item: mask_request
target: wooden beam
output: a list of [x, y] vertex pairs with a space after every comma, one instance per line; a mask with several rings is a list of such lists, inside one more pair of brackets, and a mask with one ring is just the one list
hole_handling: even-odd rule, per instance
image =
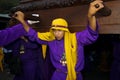
[[[70, 30], [71, 30], [71, 32], [77, 31], [81, 31], [81, 30], [85, 29], [85, 27], [87, 23], [87, 17], [88, 5], [84, 5], [80, 6], [76, 6], [61, 8], [49, 9], [45, 10], [41, 10], [31, 11], [26, 12], [25, 11], [26, 15], [30, 15], [26, 17], [30, 17], [31, 14], [36, 13], [40, 15], [39, 18], [40, 19], [36, 18], [38, 19], [36, 20], [40, 20], [40, 23], [36, 24], [33, 25], [36, 30], [43, 31], [48, 31], [49, 27], [50, 29], [51, 21], [55, 18], [61, 17], [64, 18], [68, 21]], [[112, 10], [112, 14], [110, 16], [104, 17], [99, 17], [97, 18], [99, 23], [101, 27], [100, 28], [100, 34], [120, 34], [120, 14], [119, 16], [120, 11], [120, 7], [119, 2], [120, 4], [120, 0], [115, 0], [117, 1], [113, 1], [105, 2], [105, 6], [106, 5]]]

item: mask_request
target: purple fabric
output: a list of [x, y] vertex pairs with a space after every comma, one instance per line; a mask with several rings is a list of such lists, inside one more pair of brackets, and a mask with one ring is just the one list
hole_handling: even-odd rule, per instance
[[50, 80], [52, 75], [53, 75], [53, 73], [55, 69], [52, 64], [50, 58], [49, 47], [47, 47], [47, 51], [46, 56], [43, 63], [42, 72], [42, 77], [43, 79], [41, 80]]
[[[29, 33], [28, 34], [29, 38], [34, 41], [34, 40], [41, 44], [47, 44], [49, 46], [50, 52], [50, 56], [52, 63], [56, 69], [57, 71], [57, 69], [61, 71], [62, 72], [59, 72], [55, 71], [52, 77], [52, 80], [65, 80], [66, 78], [66, 74], [63, 73], [66, 72], [67, 72], [67, 68], [66, 66], [62, 66], [62, 63], [61, 65], [60, 60], [64, 51], [64, 39], [60, 40], [55, 40], [48, 42], [38, 39], [37, 34], [33, 29], [30, 29]], [[78, 47], [77, 53], [78, 51], [78, 58], [77, 62], [78, 61], [76, 65], [76, 71], [79, 72], [83, 69], [84, 65], [84, 53], [83, 55], [84, 51], [84, 46], [92, 43], [95, 42], [98, 37], [98, 30], [95, 31], [91, 30], [89, 26], [88, 25], [87, 29], [81, 32], [77, 32], [76, 34]], [[80, 80], [83, 78], [79, 79]], [[78, 76], [77, 77], [78, 79]]]
[[[56, 70], [53, 75], [51, 79], [52, 80], [66, 80], [66, 78], [67, 74]], [[77, 75], [77, 80], [83, 80], [81, 73], [79, 72]]]
[[[21, 61], [22, 61], [22, 65], [20, 66], [22, 66], [22, 70], [23, 72], [21, 74], [17, 75], [16, 74], [14, 80], [42, 80], [41, 77], [42, 77], [41, 72], [41, 68], [43, 61], [42, 63], [42, 59], [41, 46], [40, 45], [34, 42], [28, 41], [29, 42], [25, 42], [25, 41], [21, 39], [17, 39], [17, 40], [5, 47], [8, 49], [11, 49], [12, 50], [12, 54], [15, 56], [19, 56]], [[22, 54], [18, 53], [20, 52], [20, 46], [23, 45], [24, 45], [24, 52], [26, 52]]]
[[26, 32], [22, 26], [22, 24], [19, 24], [12, 27], [13, 28], [9, 28], [2, 30], [0, 30], [0, 46], [4, 46], [12, 42], [21, 36], [25, 35], [26, 33]]

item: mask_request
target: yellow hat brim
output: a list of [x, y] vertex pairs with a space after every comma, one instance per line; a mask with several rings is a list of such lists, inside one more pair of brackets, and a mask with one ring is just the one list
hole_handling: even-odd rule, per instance
[[51, 27], [50, 30], [57, 29], [55, 30], [60, 30], [64, 31], [69, 32], [68, 28], [58, 27]]

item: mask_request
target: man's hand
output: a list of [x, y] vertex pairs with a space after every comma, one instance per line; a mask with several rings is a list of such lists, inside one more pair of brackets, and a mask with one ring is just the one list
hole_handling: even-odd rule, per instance
[[[88, 14], [88, 18], [89, 18], [95, 15], [97, 11], [98, 11], [104, 7], [103, 2], [102, 0], [96, 0], [92, 2], [91, 2], [89, 7]], [[96, 7], [96, 5], [97, 5], [97, 6]]]
[[23, 26], [27, 33], [29, 30], [29, 26], [26, 22], [24, 18], [25, 18], [25, 16], [23, 12], [19, 11], [15, 12], [15, 13], [12, 17], [19, 21]]
[[19, 11], [15, 12], [15, 13], [12, 17], [16, 19], [22, 23], [26, 20], [24, 20], [25, 17], [23, 12]]

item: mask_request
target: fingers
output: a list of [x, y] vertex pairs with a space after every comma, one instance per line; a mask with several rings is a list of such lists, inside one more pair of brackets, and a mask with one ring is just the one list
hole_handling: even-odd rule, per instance
[[24, 13], [20, 11], [15, 12], [12, 16], [12, 18], [13, 18], [21, 22], [24, 20]]
[[12, 16], [13, 18], [17, 17], [17, 14], [15, 14]]
[[92, 2], [91, 5], [98, 9], [100, 9], [104, 7], [103, 2], [102, 0], [96, 0]]
[[17, 13], [16, 11], [12, 17], [15, 18], [19, 17], [20, 16], [24, 16], [24, 15], [21, 11], [17, 11]]
[[96, 13], [98, 11], [104, 7], [103, 2], [102, 0], [96, 0], [92, 2], [91, 1], [88, 13], [89, 16], [94, 16]]
[[95, 7], [98, 8], [99, 8], [99, 4], [95, 4]]
[[12, 16], [12, 18], [16, 18], [18, 15], [16, 11]]

